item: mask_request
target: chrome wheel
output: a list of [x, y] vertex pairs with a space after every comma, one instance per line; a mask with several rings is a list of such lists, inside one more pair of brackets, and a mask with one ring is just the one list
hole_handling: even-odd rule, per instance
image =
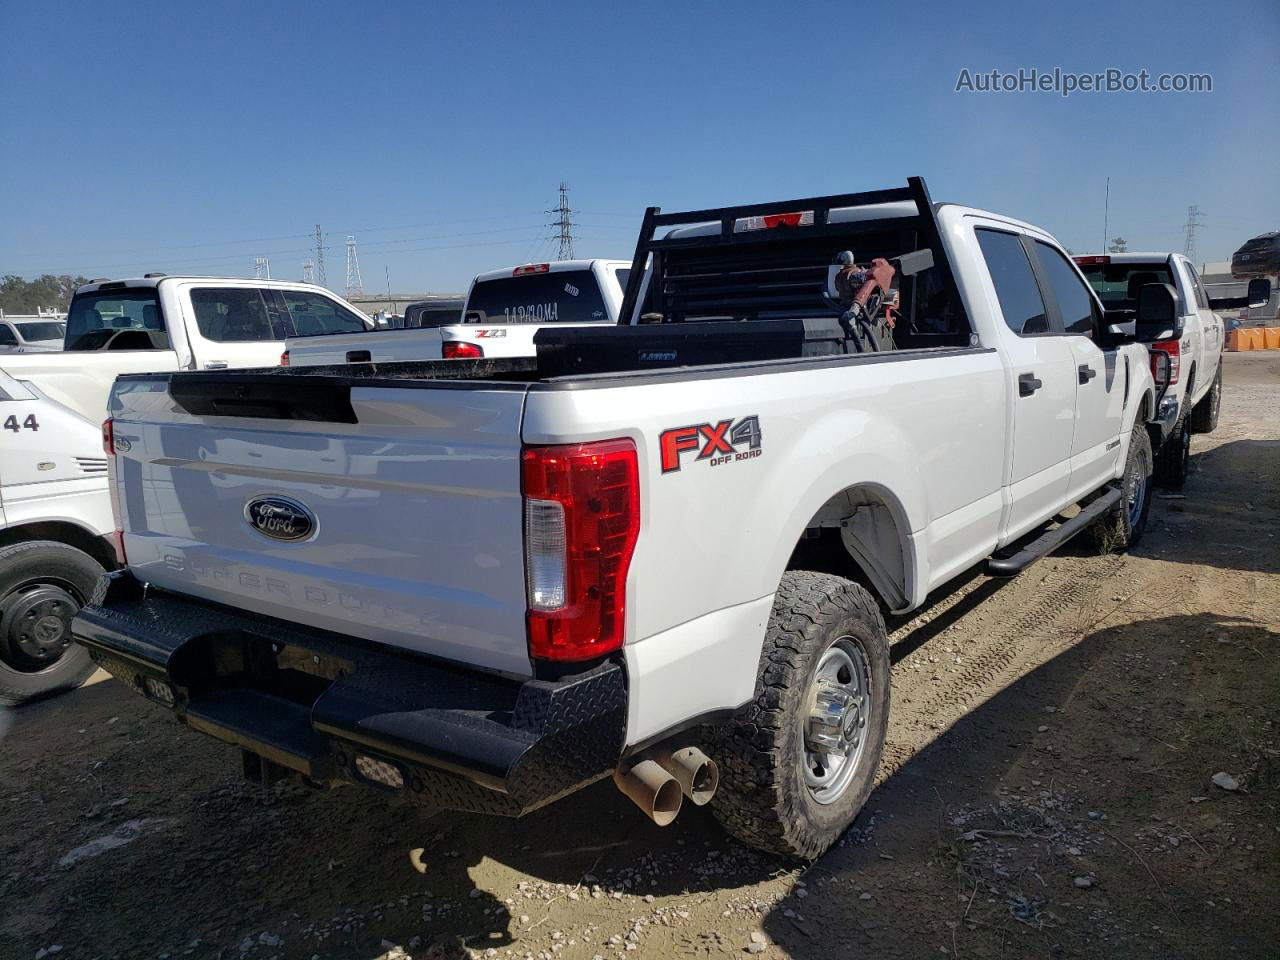
[[830, 804], [839, 799], [853, 778], [867, 743], [866, 730], [871, 719], [870, 668], [865, 651], [855, 638], [846, 636], [838, 639], [823, 653], [809, 692], [809, 712], [801, 718], [804, 741], [803, 774], [805, 784], [817, 803]]

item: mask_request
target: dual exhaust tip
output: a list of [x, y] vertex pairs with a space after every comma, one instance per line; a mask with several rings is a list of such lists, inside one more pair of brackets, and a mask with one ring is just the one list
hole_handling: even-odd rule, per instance
[[660, 749], [649, 753], [624, 771], [621, 766], [614, 771], [613, 778], [618, 789], [631, 800], [658, 826], [666, 826], [676, 818], [685, 797], [698, 806], [708, 803], [715, 794], [719, 781], [717, 764], [696, 747], [686, 747], [676, 750]]

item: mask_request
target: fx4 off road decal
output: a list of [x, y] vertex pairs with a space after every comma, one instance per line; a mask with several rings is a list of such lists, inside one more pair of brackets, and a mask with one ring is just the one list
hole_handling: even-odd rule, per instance
[[710, 467], [761, 456], [761, 433], [758, 415], [749, 415], [736, 420], [723, 420], [716, 423], [705, 423], [668, 429], [660, 433], [661, 470], [664, 474], [681, 470], [684, 455], [697, 450], [695, 461], [709, 461]]

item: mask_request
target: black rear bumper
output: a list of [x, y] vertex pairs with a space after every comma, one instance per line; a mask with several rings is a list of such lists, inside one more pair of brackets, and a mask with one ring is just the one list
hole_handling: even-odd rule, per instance
[[75, 619], [72, 632], [102, 667], [139, 693], [171, 709], [184, 723], [318, 784], [359, 782], [396, 791], [425, 805], [519, 816], [607, 775], [618, 763], [625, 735], [626, 685], [622, 668], [611, 662], [557, 681], [517, 680], [145, 587], [125, 571], [107, 576], [94, 599]]

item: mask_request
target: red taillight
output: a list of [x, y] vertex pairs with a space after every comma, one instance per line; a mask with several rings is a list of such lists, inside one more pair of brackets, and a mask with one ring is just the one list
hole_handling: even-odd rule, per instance
[[[1152, 350], [1159, 351], [1167, 355], [1169, 359], [1169, 385], [1176, 384], [1179, 378], [1180, 370], [1180, 340], [1170, 340], [1149, 344]], [[1158, 359], [1152, 354], [1151, 359], [1153, 376], [1159, 383]]]
[[102, 443], [104, 452], [110, 456], [115, 455], [114, 438], [114, 431], [113, 420], [109, 418], [102, 423]]
[[586, 661], [621, 648], [624, 637], [626, 580], [640, 525], [638, 467], [635, 443], [628, 438], [597, 442], [524, 448], [522, 467], [525, 519], [525, 539], [529, 650], [535, 660]]
[[447, 358], [480, 358], [484, 356], [483, 350], [479, 345], [463, 342], [447, 341], [442, 344], [442, 357]]
[[1086, 256], [1077, 256], [1073, 258], [1075, 263], [1080, 266], [1093, 265], [1109, 265], [1111, 261], [1110, 255], [1088, 255]]
[[544, 274], [549, 272], [549, 263], [531, 264], [520, 265], [514, 269], [512, 275], [514, 277], [536, 274]]
[[282, 351], [280, 358], [279, 365], [283, 367], [286, 367], [290, 365], [289, 350]]

